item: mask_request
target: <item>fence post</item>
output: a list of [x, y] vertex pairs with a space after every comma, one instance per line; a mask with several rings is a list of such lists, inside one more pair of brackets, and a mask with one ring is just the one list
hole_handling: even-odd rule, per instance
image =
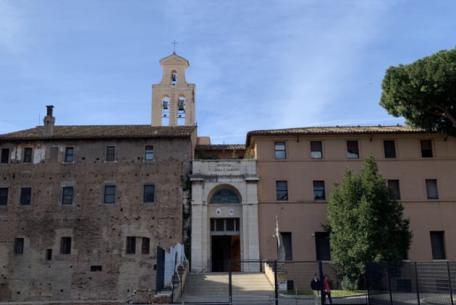
[[370, 285], [369, 276], [369, 272], [371, 268], [369, 263], [366, 264], [365, 275], [365, 283], [367, 290], [367, 304], [370, 305], [370, 288], [369, 283]]
[[275, 305], [278, 305], [278, 296], [279, 298], [278, 291], [278, 270], [277, 260], [274, 260], [274, 280], [275, 298]]
[[451, 303], [453, 305], [454, 305], [453, 294], [452, 283], [451, 278], [450, 265], [448, 261], [447, 262], [448, 279], [450, 293]]
[[323, 277], [323, 266], [322, 261], [318, 261], [319, 270], [320, 284], [320, 293], [321, 305], [324, 305], [325, 303], [324, 285], [323, 282], [324, 278]]
[[393, 298], [392, 294], [391, 279], [390, 270], [390, 266], [387, 262], [386, 266], [387, 270], [388, 286], [390, 297], [390, 304], [393, 305]]
[[229, 295], [229, 304], [231, 304], [233, 303], [232, 288], [232, 275], [231, 262], [230, 260], [229, 265], [228, 281]]
[[417, 300], [417, 304], [420, 305], [420, 296], [419, 283], [419, 279], [417, 266], [417, 262], [415, 262], [414, 265], [415, 276], [416, 286]]

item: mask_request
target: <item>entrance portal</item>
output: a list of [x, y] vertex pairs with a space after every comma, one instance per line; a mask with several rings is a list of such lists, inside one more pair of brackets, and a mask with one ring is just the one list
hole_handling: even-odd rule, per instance
[[231, 264], [231, 271], [236, 272], [240, 271], [240, 235], [213, 235], [211, 240], [212, 248], [212, 272], [228, 272]]

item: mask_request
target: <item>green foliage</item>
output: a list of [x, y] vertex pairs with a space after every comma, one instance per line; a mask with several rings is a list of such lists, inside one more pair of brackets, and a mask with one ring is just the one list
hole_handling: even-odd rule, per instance
[[382, 85], [382, 94], [380, 104], [391, 114], [395, 116], [403, 116], [411, 126], [423, 128], [430, 131], [437, 131], [452, 135], [456, 135], [456, 48], [445, 51], [441, 51], [431, 56], [423, 58], [411, 64], [394, 67], [390, 67], [386, 72]]
[[342, 181], [331, 194], [328, 209], [328, 217], [330, 228], [331, 257], [345, 283], [344, 288], [353, 288], [365, 270], [366, 264], [370, 262], [397, 262], [405, 258], [410, 244], [411, 238], [408, 220], [403, 219], [403, 206], [394, 199], [394, 195], [388, 188], [383, 177], [379, 175], [374, 158], [370, 157], [365, 163], [364, 167], [359, 175], [347, 172]]

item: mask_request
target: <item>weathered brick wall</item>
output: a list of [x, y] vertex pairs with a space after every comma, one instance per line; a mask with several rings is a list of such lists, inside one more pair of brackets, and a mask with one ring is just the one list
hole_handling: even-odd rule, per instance
[[[190, 138], [57, 142], [1, 143], [0, 148], [9, 147], [14, 155], [21, 147], [30, 146], [35, 148], [35, 164], [12, 163], [0, 165], [0, 186], [9, 188], [8, 206], [0, 206], [0, 301], [55, 300], [107, 300], [124, 299], [136, 289], [155, 289], [155, 246], [166, 248], [182, 240], [183, 208], [186, 203], [185, 180], [190, 170], [192, 147]], [[75, 192], [73, 206], [61, 206], [62, 185], [73, 184]], [[116, 204], [103, 204], [104, 183], [116, 183]], [[30, 206], [19, 205], [20, 187], [32, 186], [32, 202]], [[155, 203], [143, 203], [143, 184], [155, 184]], [[72, 250], [70, 255], [60, 254], [60, 240], [62, 236], [72, 236]], [[75, 146], [75, 164], [62, 163], [64, 146]], [[126, 236], [137, 236], [136, 254], [126, 254]], [[105, 145], [116, 145], [116, 162], [105, 162]], [[145, 144], [154, 144], [155, 160], [145, 162], [143, 158]], [[14, 240], [22, 236], [25, 240], [24, 254], [14, 255]], [[150, 255], [141, 254], [141, 236], [150, 238]], [[52, 146], [59, 146], [58, 160], [54, 160], [50, 153]], [[90, 272], [91, 265], [102, 265], [102, 272]], [[52, 260], [46, 261], [46, 249], [52, 249]]]

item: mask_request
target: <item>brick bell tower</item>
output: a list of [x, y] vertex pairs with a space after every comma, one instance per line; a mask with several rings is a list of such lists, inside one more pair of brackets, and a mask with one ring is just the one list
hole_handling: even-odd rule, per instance
[[196, 125], [195, 118], [195, 85], [187, 83], [185, 77], [185, 73], [189, 65], [189, 61], [173, 52], [172, 54], [160, 60], [160, 64], [162, 68], [163, 72], [161, 83], [152, 85], [152, 126], [192, 126]]

